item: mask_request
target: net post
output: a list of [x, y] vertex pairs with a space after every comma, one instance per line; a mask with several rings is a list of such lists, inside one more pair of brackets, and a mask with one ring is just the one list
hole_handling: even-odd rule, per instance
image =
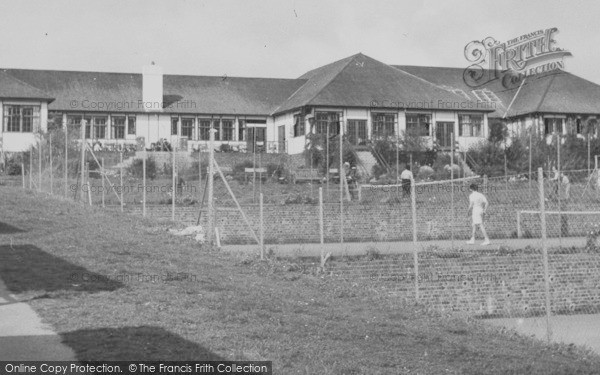
[[361, 202], [362, 200], [362, 185], [360, 184], [358, 184], [357, 192], [358, 196], [358, 201]]
[[80, 145], [81, 151], [80, 158], [80, 169], [81, 181], [80, 200], [82, 204], [84, 201], [84, 192], [83, 188], [85, 165], [85, 161], [86, 143], [85, 136], [86, 120], [82, 118], [80, 125], [81, 130], [80, 131], [81, 141]]
[[65, 135], [65, 149], [64, 170], [64, 182], [65, 186], [64, 190], [65, 198], [67, 198], [69, 189], [68, 188], [68, 128], [66, 124], [64, 125]]
[[25, 173], [24, 164], [22, 161], [21, 166], [22, 183], [22, 188], [24, 189], [26, 188], [25, 179]]
[[90, 181], [90, 177], [89, 162], [86, 162], [85, 171], [85, 177], [86, 177], [85, 181], [87, 185], [87, 188], [88, 202], [90, 206], [93, 205], [91, 191]]
[[455, 248], [454, 239], [455, 210], [454, 207], [454, 152], [455, 152], [454, 148], [455, 144], [454, 133], [453, 131], [451, 134], [451, 166], [450, 170], [451, 176], [451, 218], [450, 222], [451, 234], [451, 248], [453, 249]]
[[521, 218], [521, 211], [517, 211], [517, 238], [522, 238]]
[[[209, 131], [209, 147], [208, 170], [207, 182], [208, 184], [208, 228], [206, 232], [208, 235], [206, 240], [208, 244], [212, 244], [212, 238], [214, 229], [215, 217], [214, 202], [213, 198], [214, 190], [214, 150], [215, 130], [213, 125]], [[255, 153], [256, 145], [256, 141], [253, 144], [253, 150]], [[253, 130], [256, 132], [256, 129]]]
[[550, 342], [552, 333], [550, 319], [551, 314], [550, 307], [550, 291], [549, 276], [548, 253], [547, 244], [546, 219], [544, 189], [543, 172], [541, 166], [538, 170], [538, 181], [540, 201], [540, 210], [541, 232], [541, 236], [543, 259], [545, 290], [546, 327], [546, 331], [547, 341]]
[[29, 155], [29, 188], [31, 191], [33, 184], [33, 179], [32, 175], [33, 167], [33, 148], [34, 147], [30, 146]]
[[415, 299], [418, 303], [419, 299], [419, 275], [418, 258], [417, 235], [417, 222], [416, 199], [416, 193], [414, 176], [411, 180], [411, 204], [412, 218], [413, 240], [413, 255], [414, 265], [415, 287]]

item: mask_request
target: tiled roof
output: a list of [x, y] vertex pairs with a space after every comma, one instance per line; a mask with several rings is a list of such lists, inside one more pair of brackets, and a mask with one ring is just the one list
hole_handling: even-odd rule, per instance
[[52, 101], [53, 97], [39, 89], [19, 80], [18, 79], [0, 71], [0, 98], [9, 99], [33, 99], [45, 101]]
[[[169, 113], [193, 113], [255, 115], [268, 115], [306, 81], [291, 79], [252, 78], [169, 75], [164, 75], [163, 80], [165, 103], [174, 103], [163, 111]], [[111, 105], [110, 112], [144, 112], [143, 106], [138, 103], [142, 100], [142, 74], [120, 73], [6, 69], [5, 69], [7, 74], [47, 92], [57, 99], [49, 106], [49, 110], [94, 111], [93, 106], [104, 105], [103, 110], [107, 110], [106, 106]]]
[[[299, 77], [308, 81], [274, 112], [279, 113], [306, 106], [362, 107], [387, 106], [398, 108], [416, 108], [420, 106], [429, 109], [447, 109], [447, 103], [469, 102], [470, 100], [443, 89], [430, 82], [361, 54], [357, 54], [311, 71]], [[464, 106], [474, 109], [473, 104]]]

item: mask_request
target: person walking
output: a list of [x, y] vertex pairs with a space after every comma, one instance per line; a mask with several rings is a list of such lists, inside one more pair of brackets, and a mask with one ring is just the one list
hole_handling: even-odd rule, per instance
[[471, 192], [469, 198], [469, 207], [467, 211], [467, 218], [470, 212], [472, 216], [472, 234], [471, 239], [466, 244], [475, 244], [475, 237], [477, 226], [479, 226], [484, 237], [484, 242], [483, 240], [482, 245], [489, 245], [490, 241], [484, 226], [483, 222], [484, 216], [489, 204], [487, 198], [483, 194], [478, 191], [478, 184], [471, 184], [469, 188]]

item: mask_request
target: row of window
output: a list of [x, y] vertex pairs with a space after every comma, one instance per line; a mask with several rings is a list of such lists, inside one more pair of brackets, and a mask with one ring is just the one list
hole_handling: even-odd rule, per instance
[[[85, 137], [88, 139], [107, 139], [107, 132], [108, 116], [101, 115], [97, 116], [89, 115], [67, 115], [67, 125], [75, 127], [80, 125], [82, 120], [85, 120]], [[125, 135], [136, 135], [136, 116], [121, 116], [113, 115], [111, 118], [111, 139], [125, 139]]]
[[[396, 115], [388, 113], [374, 113], [372, 116], [372, 138], [385, 138], [395, 136]], [[335, 112], [317, 112], [311, 130], [316, 134], [325, 134], [334, 135], [339, 134], [340, 123], [339, 118], [339, 113]], [[420, 136], [432, 136], [432, 123], [430, 114], [414, 113], [406, 113], [406, 133], [411, 135]], [[459, 135], [469, 137], [481, 137], [483, 129], [483, 115], [476, 115], [459, 115]], [[360, 144], [367, 139], [367, 120], [362, 120], [348, 119], [348, 135], [352, 142], [356, 144]], [[299, 115], [295, 115], [294, 120], [293, 133], [295, 137], [305, 135], [305, 125], [304, 116]]]

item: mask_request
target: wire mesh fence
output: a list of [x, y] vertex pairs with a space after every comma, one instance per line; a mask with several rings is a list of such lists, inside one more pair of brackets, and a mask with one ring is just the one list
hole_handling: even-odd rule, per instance
[[[498, 177], [451, 175], [451, 180], [431, 181], [424, 180], [384, 184], [359, 184], [344, 170], [330, 170], [331, 179], [312, 179], [310, 172], [306, 181], [295, 181], [290, 172], [290, 158], [284, 154], [252, 154], [174, 151], [94, 151], [92, 145], [82, 146], [75, 136], [58, 131], [42, 139], [32, 148], [15, 156], [1, 183], [54, 195], [107, 209], [166, 220], [188, 226], [200, 224], [206, 233], [223, 245], [247, 244], [249, 250], [281, 255], [298, 244], [305, 244], [303, 256], [316, 256], [323, 270], [332, 276], [379, 283], [391, 295], [444, 309], [464, 311], [500, 324], [512, 324], [546, 338], [560, 333], [561, 317], [599, 313], [600, 301], [600, 175], [596, 168], [581, 170], [542, 170]], [[476, 245], [466, 244], [472, 235], [473, 214], [469, 209], [473, 183], [488, 201], [482, 223], [492, 244], [480, 245], [485, 240], [480, 227], [476, 227]], [[211, 159], [214, 172], [210, 178]]]

